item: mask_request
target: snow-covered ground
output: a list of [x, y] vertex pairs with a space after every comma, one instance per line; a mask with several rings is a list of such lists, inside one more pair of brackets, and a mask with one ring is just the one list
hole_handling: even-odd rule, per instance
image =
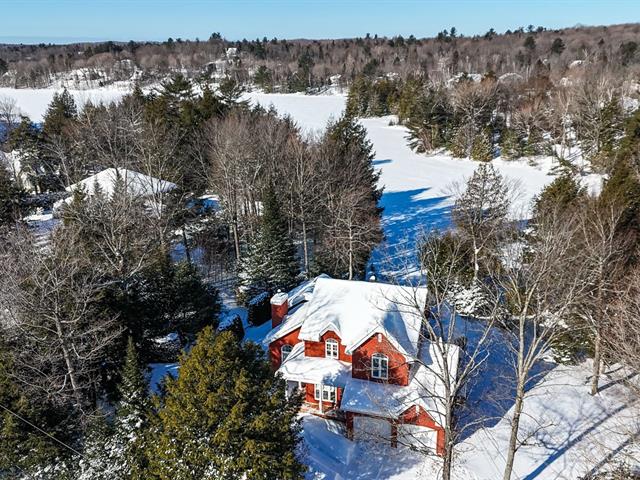
[[[531, 434], [529, 441], [517, 453], [513, 477], [525, 480], [574, 480], [600, 466], [605, 459], [624, 459], [633, 437], [640, 432], [639, 406], [632, 402], [626, 389], [619, 382], [622, 372], [610, 370], [603, 379], [601, 392], [593, 397], [589, 394], [588, 379], [590, 371], [587, 363], [577, 366], [561, 366], [549, 363], [527, 398], [522, 432]], [[381, 184], [386, 188], [382, 201], [385, 208], [383, 221], [388, 244], [376, 253], [376, 261], [383, 262], [392, 250], [396, 265], [410, 254], [416, 232], [449, 226], [451, 201], [449, 185], [471, 176], [476, 164], [469, 160], [454, 159], [446, 155], [423, 156], [415, 154], [406, 145], [404, 127], [389, 125], [389, 118], [363, 119], [376, 152], [374, 163], [381, 171]], [[412, 452], [357, 444], [344, 438], [339, 424], [311, 416], [303, 416], [306, 461], [310, 467], [309, 479], [394, 479], [437, 478], [438, 460], [433, 458], [423, 458]], [[508, 436], [509, 405], [507, 401], [499, 417], [468, 433], [458, 446], [454, 479], [493, 480], [501, 477]], [[345, 96], [316, 96], [251, 93], [248, 98], [267, 107], [272, 103], [281, 113], [291, 115], [304, 129], [317, 130], [323, 128], [329, 118], [338, 118], [345, 105]], [[554, 179], [548, 175], [551, 159], [540, 159], [535, 166], [525, 161], [508, 162], [497, 159], [493, 163], [506, 177], [520, 182], [523, 191], [518, 204], [525, 208], [543, 186]], [[37, 121], [45, 110], [53, 91], [21, 90], [18, 97], [21, 107]], [[496, 369], [486, 371], [488, 386], [508, 367], [496, 357]], [[247, 337], [258, 342], [269, 328], [265, 326], [248, 329]], [[153, 385], [175, 365], [154, 365]], [[101, 90], [104, 100], [118, 97], [123, 92]], [[597, 188], [597, 179], [587, 177], [585, 184]], [[238, 308], [227, 298], [225, 304], [230, 308]]]
[[[46, 89], [17, 89], [4, 87], [0, 87], [0, 100], [4, 97], [15, 100], [21, 113], [28, 116], [32, 121], [37, 123], [42, 121], [44, 115], [55, 93], [63, 90], [61, 89], [50, 88]], [[79, 107], [81, 107], [89, 101], [96, 104], [101, 103], [109, 103], [113, 101], [118, 100], [128, 93], [128, 89], [116, 89], [112, 87], [81, 90], [69, 89]]]

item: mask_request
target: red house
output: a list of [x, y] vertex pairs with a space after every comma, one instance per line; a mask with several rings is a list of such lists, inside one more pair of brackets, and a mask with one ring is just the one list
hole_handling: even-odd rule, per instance
[[[438, 349], [424, 336], [423, 314], [427, 290], [370, 282], [338, 280], [320, 276], [290, 292], [276, 294], [272, 299], [272, 329], [265, 339], [273, 367], [287, 381], [289, 393], [298, 388], [304, 392], [305, 409], [314, 413], [344, 421], [350, 439], [383, 439], [393, 445], [411, 445], [430, 449], [441, 455], [444, 448], [444, 414], [442, 402], [443, 388]], [[449, 344], [449, 363], [452, 376], [457, 369], [459, 349]]]

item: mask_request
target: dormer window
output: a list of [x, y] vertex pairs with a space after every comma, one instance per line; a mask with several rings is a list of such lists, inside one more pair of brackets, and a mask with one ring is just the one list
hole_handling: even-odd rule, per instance
[[292, 350], [292, 346], [290, 345], [283, 345], [281, 348], [281, 361], [284, 362], [289, 355], [290, 355]]
[[376, 353], [372, 355], [371, 368], [371, 374], [372, 378], [379, 379], [388, 379], [388, 357], [385, 355], [380, 353]]
[[325, 341], [325, 357], [330, 358], [336, 358], [336, 360], [339, 356], [339, 345], [337, 341], [333, 339], [329, 339]]

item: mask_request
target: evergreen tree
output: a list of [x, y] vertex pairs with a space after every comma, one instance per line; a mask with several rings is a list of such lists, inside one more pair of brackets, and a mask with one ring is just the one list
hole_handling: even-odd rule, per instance
[[473, 160], [484, 162], [490, 162], [493, 158], [493, 145], [491, 132], [489, 130], [485, 130], [478, 133], [474, 138], [470, 155]]
[[116, 474], [117, 465], [120, 461], [113, 454], [111, 442], [114, 437], [113, 427], [109, 422], [105, 414], [102, 410], [98, 410], [94, 415], [87, 429], [82, 456], [78, 463], [77, 480], [119, 480], [124, 478]]
[[517, 133], [514, 129], [506, 127], [502, 131], [500, 141], [501, 157], [507, 159], [516, 159], [522, 156], [522, 143]]
[[2, 164], [0, 164], [0, 226], [11, 224], [20, 218], [19, 214], [22, 204], [23, 193], [16, 187], [9, 174]]
[[35, 425], [48, 433], [57, 440], [66, 443], [73, 443], [73, 432], [66, 428], [65, 416], [68, 412], [56, 408], [44, 399], [35, 399], [21, 388], [20, 384], [15, 381], [12, 375], [13, 362], [9, 348], [0, 335], [0, 403], [3, 407], [0, 411], [0, 475], [6, 474], [8, 479], [21, 472], [31, 472], [40, 466], [53, 463], [69, 456], [70, 451], [32, 426]]
[[[408, 107], [404, 91], [400, 98], [400, 108], [405, 109], [409, 108], [410, 116], [407, 126], [409, 132], [408, 137], [410, 147], [419, 153], [427, 153], [444, 146], [451, 135], [452, 120], [451, 109], [447, 99], [447, 95], [439, 89], [430, 88], [416, 96], [415, 105]], [[400, 116], [405, 117], [409, 112], [405, 111]]]
[[37, 194], [52, 189], [57, 189], [59, 185], [58, 179], [56, 173], [57, 165], [50, 157], [46, 155], [44, 143], [41, 132], [31, 121], [28, 117], [23, 117], [20, 124], [16, 128], [11, 131], [8, 142], [8, 146], [11, 150], [15, 150], [18, 156], [22, 171]]
[[555, 39], [554, 40], [550, 49], [551, 53], [558, 55], [562, 54], [566, 47], [564, 41], [559, 37]]
[[478, 280], [481, 266], [486, 266], [491, 259], [486, 251], [494, 251], [491, 247], [495, 245], [498, 240], [508, 216], [510, 204], [509, 189], [503, 178], [495, 169], [491, 163], [480, 163], [467, 184], [465, 191], [460, 194], [455, 203], [452, 214], [455, 224], [465, 243], [469, 245], [473, 256], [474, 272], [474, 280]]
[[54, 93], [52, 100], [44, 116], [43, 129], [44, 134], [49, 137], [57, 135], [62, 135], [64, 130], [71, 120], [77, 118], [77, 107], [72, 96], [65, 87], [61, 93]]
[[244, 478], [248, 480], [274, 478], [286, 480], [303, 478], [304, 468], [296, 457], [300, 428], [296, 419], [300, 403], [299, 396], [285, 398], [285, 382], [273, 374], [259, 347], [255, 344], [238, 342], [231, 332], [216, 333], [208, 326], [199, 335], [196, 343], [190, 352], [183, 355], [180, 361], [180, 373], [177, 379], [168, 379], [166, 393], [157, 417], [157, 437], [149, 442], [148, 451], [151, 477], [163, 480], [215, 479], [219, 480]]
[[564, 173], [544, 188], [540, 195], [536, 198], [534, 208], [534, 218], [543, 212], [555, 209], [562, 211], [571, 207], [577, 199], [585, 195], [585, 191], [570, 173]]
[[296, 257], [294, 247], [289, 235], [286, 217], [282, 213], [280, 204], [273, 188], [269, 186], [263, 199], [263, 212], [260, 222], [260, 227], [249, 246], [241, 266], [240, 281], [240, 288], [245, 295], [250, 296], [264, 292], [274, 292], [278, 289], [288, 290], [295, 285], [296, 278], [299, 273], [299, 263]]

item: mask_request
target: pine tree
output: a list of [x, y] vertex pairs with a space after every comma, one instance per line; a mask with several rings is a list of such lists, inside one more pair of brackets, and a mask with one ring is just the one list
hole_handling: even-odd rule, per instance
[[544, 188], [540, 195], [536, 198], [534, 208], [534, 217], [544, 212], [556, 209], [562, 211], [572, 206], [577, 199], [585, 195], [585, 191], [570, 173], [564, 173]]
[[481, 263], [487, 259], [485, 252], [498, 240], [502, 227], [506, 221], [510, 206], [509, 189], [503, 178], [495, 169], [491, 163], [481, 163], [467, 183], [467, 187], [456, 200], [452, 214], [456, 226], [461, 235], [470, 246], [473, 255], [474, 271], [474, 280], [478, 280], [480, 271]]
[[229, 479], [245, 478], [249, 480], [270, 478], [291, 479], [302, 478], [304, 470], [296, 456], [300, 428], [296, 418], [300, 403], [299, 397], [295, 396], [285, 399], [285, 381], [274, 376], [259, 347], [254, 344], [238, 342], [231, 332], [216, 333], [208, 326], [200, 334], [192, 350], [181, 357], [179, 378], [167, 382], [165, 396], [157, 418], [157, 435], [149, 444], [150, 475], [160, 480]]
[[113, 454], [111, 442], [114, 438], [114, 434], [112, 426], [109, 422], [106, 415], [102, 410], [98, 410], [95, 414], [87, 430], [82, 456], [78, 463], [77, 480], [119, 480], [124, 478], [116, 474], [116, 470], [119, 460]]
[[464, 128], [458, 126], [454, 131], [449, 147], [452, 155], [457, 158], [465, 158], [469, 155], [469, 151], [467, 141], [467, 134]]
[[280, 204], [273, 188], [269, 186], [263, 199], [263, 212], [260, 222], [260, 228], [248, 246], [248, 250], [243, 260], [240, 276], [240, 287], [243, 293], [249, 297], [262, 292], [274, 292], [278, 289], [286, 290], [294, 286], [299, 270], [299, 265], [293, 244], [290, 238], [286, 219], [281, 210]]
[[22, 202], [23, 193], [16, 187], [4, 165], [0, 164], [0, 226], [11, 224], [19, 218], [20, 209]]
[[143, 479], [146, 466], [145, 447], [149, 414], [151, 405], [148, 396], [148, 385], [133, 341], [130, 336], [128, 343], [126, 356], [119, 387], [120, 400], [117, 406], [114, 430], [114, 434], [109, 445], [113, 460], [117, 462], [117, 467], [114, 471], [121, 479]]
[[515, 130], [507, 127], [502, 130], [500, 141], [501, 157], [505, 159], [516, 159], [522, 157], [522, 142]]
[[493, 145], [490, 131], [485, 130], [475, 135], [472, 146], [470, 155], [473, 160], [484, 162], [490, 162], [493, 158]]
[[77, 109], [74, 98], [65, 87], [61, 93], [55, 93], [49, 106], [44, 116], [43, 129], [45, 136], [50, 137], [56, 135], [62, 135], [65, 128], [69, 122], [77, 117]]
[[0, 472], [10, 478], [15, 474], [32, 471], [42, 465], [47, 465], [67, 457], [71, 451], [64, 449], [61, 445], [34, 428], [30, 424], [36, 425], [46, 431], [55, 438], [66, 443], [72, 443], [73, 432], [65, 428], [69, 426], [64, 419], [65, 411], [58, 410], [46, 401], [33, 399], [12, 376], [13, 360], [8, 346], [4, 344], [4, 339], [0, 337], [0, 403], [4, 408], [0, 409]]

